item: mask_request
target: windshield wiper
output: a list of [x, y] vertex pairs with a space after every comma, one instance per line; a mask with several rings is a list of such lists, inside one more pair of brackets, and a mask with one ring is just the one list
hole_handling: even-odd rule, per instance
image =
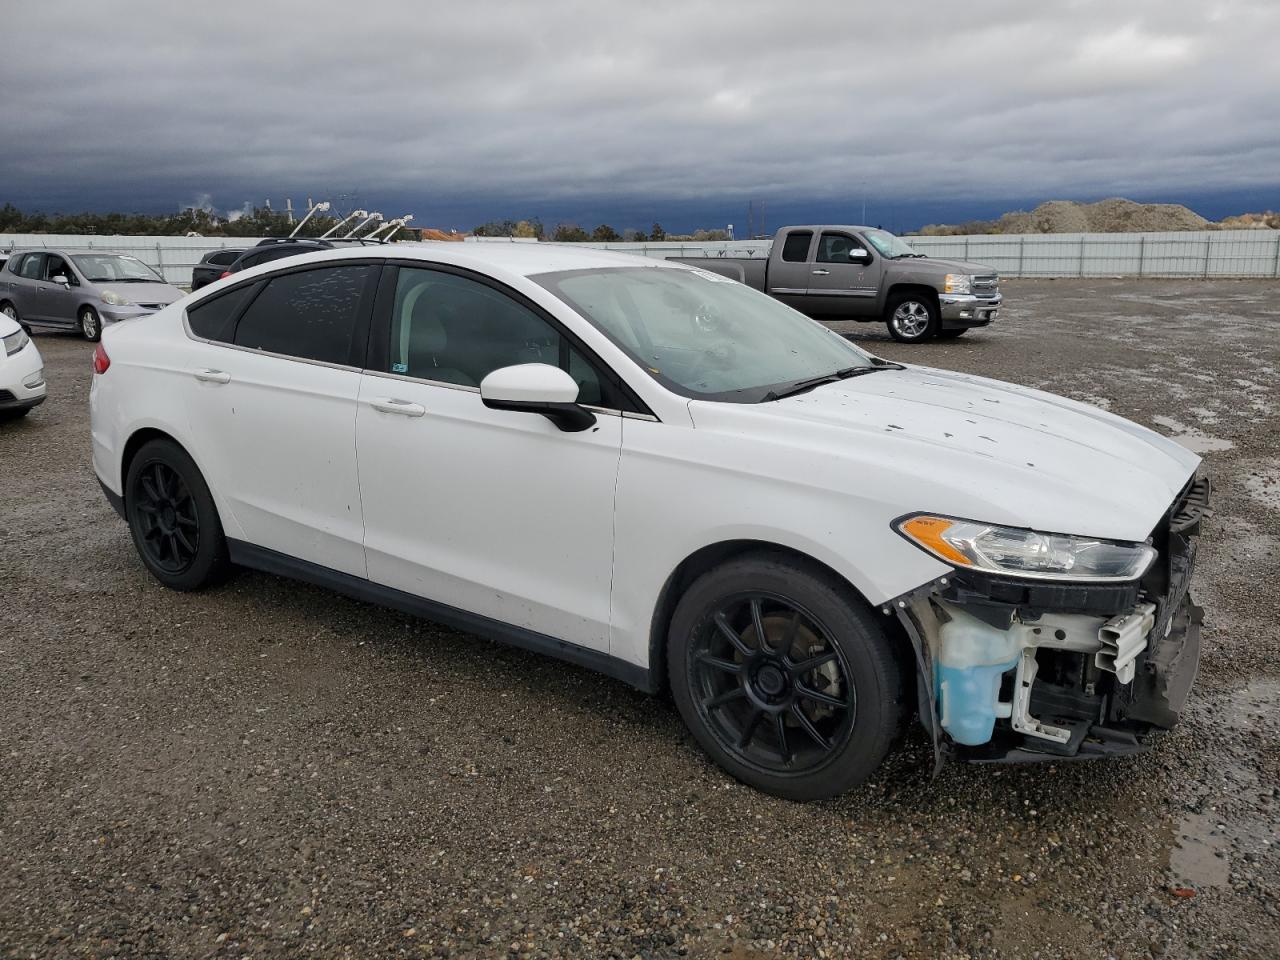
[[781, 390], [771, 390], [762, 397], [761, 402], [775, 401], [803, 393], [822, 385], [835, 382], [856, 376], [873, 373], [892, 368], [902, 369], [901, 365], [871, 357], [873, 365], [843, 368], [828, 374], [799, 381]]

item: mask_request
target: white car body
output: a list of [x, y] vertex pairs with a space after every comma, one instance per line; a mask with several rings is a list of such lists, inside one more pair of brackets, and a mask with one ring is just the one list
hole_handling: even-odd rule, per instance
[[[894, 520], [918, 511], [997, 524], [1122, 541], [1144, 541], [1194, 475], [1200, 458], [1158, 434], [1091, 406], [1010, 384], [921, 367], [833, 383], [776, 402], [747, 404], [690, 399], [664, 387], [603, 332], [532, 278], [548, 272], [623, 267], [682, 271], [690, 268], [607, 252], [544, 244], [396, 244], [375, 254], [389, 263], [451, 266], [484, 275], [538, 305], [593, 351], [642, 400], [647, 413], [598, 410], [594, 429], [564, 433], [544, 417], [487, 408], [476, 389], [342, 366], [304, 362], [195, 338], [184, 319], [186, 312], [232, 285], [283, 269], [278, 262], [219, 281], [147, 318], [104, 331], [110, 372], [94, 379], [91, 395], [93, 464], [104, 489], [117, 501], [123, 496], [125, 447], [142, 431], [162, 431], [187, 450], [207, 480], [234, 559], [347, 587], [356, 580], [407, 594], [498, 627], [498, 634], [604, 670], [647, 689], [657, 689], [665, 587], [689, 558], [741, 542], [775, 545], [819, 562], [851, 584], [872, 607], [883, 608], [953, 573], [953, 567], [903, 539]], [[305, 257], [312, 266], [370, 258], [368, 249], [342, 249]]]
[[19, 323], [0, 313], [0, 341], [8, 340], [10, 344], [22, 340], [22, 347], [10, 355], [6, 349], [0, 348], [0, 416], [9, 411], [25, 411], [43, 402], [47, 395], [47, 386], [43, 373], [43, 360], [34, 342], [25, 336]]

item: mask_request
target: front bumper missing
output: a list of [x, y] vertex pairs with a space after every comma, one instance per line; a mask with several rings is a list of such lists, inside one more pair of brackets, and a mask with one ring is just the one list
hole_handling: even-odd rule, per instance
[[[1172, 728], [1181, 714], [1198, 670], [1203, 612], [1189, 593], [1200, 523], [1209, 513], [1207, 480], [1190, 483], [1151, 535], [1161, 557], [1140, 582], [1114, 585], [1051, 584], [958, 572], [890, 601], [883, 612], [894, 614], [911, 641], [917, 659], [919, 717], [934, 745], [935, 775], [946, 758], [975, 762], [1025, 762], [1130, 755], [1148, 748], [1154, 731]], [[956, 670], [953, 642], [984, 652], [986, 658], [977, 670]], [[965, 707], [976, 702], [989, 704], [989, 712], [965, 713]]]

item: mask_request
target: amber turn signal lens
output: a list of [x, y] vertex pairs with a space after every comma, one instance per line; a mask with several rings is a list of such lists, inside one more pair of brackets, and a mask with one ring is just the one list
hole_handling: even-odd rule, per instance
[[901, 524], [899, 528], [902, 532], [921, 545], [952, 562], [964, 566], [973, 566], [972, 561], [944, 539], [942, 535], [954, 525], [954, 521], [938, 517], [924, 516], [917, 516]]

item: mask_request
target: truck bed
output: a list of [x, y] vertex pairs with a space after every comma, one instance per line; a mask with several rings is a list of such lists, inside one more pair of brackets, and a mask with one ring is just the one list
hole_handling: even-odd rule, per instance
[[764, 257], [716, 257], [682, 258], [669, 258], [673, 261], [692, 266], [728, 277], [758, 290], [765, 291], [768, 259]]

